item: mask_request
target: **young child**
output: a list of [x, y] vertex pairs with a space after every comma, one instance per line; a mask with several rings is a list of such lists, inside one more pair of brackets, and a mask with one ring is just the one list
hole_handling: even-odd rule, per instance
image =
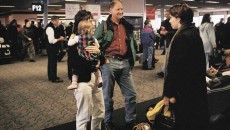
[[[79, 57], [83, 58], [92, 63], [92, 68], [95, 68], [96, 70], [95, 74], [97, 79], [97, 85], [98, 87], [102, 87], [102, 81], [101, 72], [99, 69], [100, 63], [98, 54], [91, 54], [85, 50], [86, 47], [91, 46], [97, 46], [99, 49], [99, 45], [97, 39], [94, 39], [96, 38], [92, 36], [93, 34], [94, 26], [90, 20], [82, 20], [78, 25], [78, 33], [81, 35], [78, 35], [72, 34], [69, 40], [68, 45], [68, 46], [72, 46], [76, 44], [77, 48], [76, 47]], [[73, 74], [72, 79], [72, 83], [71, 85], [66, 88], [70, 90], [77, 88], [78, 76]], [[77, 68], [80, 69], [82, 68]]]

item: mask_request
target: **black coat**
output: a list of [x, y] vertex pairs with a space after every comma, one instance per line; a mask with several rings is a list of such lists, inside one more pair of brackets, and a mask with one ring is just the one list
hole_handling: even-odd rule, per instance
[[176, 122], [180, 125], [186, 126], [186, 130], [190, 130], [191, 127], [197, 128], [207, 123], [208, 121], [208, 108], [207, 97], [206, 82], [205, 78], [206, 70], [205, 56], [202, 41], [198, 31], [194, 26], [190, 25], [185, 25], [183, 29], [176, 35], [172, 43], [170, 51], [164, 85], [163, 95], [167, 97], [176, 97], [175, 112]]

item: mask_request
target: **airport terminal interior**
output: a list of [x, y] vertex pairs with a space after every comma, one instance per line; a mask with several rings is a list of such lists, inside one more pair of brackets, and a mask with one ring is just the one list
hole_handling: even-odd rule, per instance
[[[68, 61], [69, 52], [68, 41], [73, 31], [73, 25], [75, 25], [75, 16], [79, 10], [85, 10], [90, 11], [93, 17], [93, 26], [96, 28], [107, 19], [110, 14], [109, 5], [113, 0], [0, 0], [0, 130], [76, 130], [76, 122], [77, 102], [74, 95], [74, 90], [67, 89], [73, 79], [69, 78]], [[212, 67], [219, 69], [227, 62], [227, 57], [226, 50], [230, 49], [230, 0], [121, 0], [124, 10], [123, 18], [133, 25], [133, 35], [137, 44], [135, 64], [131, 72], [136, 92], [136, 109], [137, 115], [135, 124], [144, 123], [149, 123], [146, 117], [146, 113], [150, 107], [162, 100], [165, 77], [164, 71], [162, 69], [167, 58], [167, 48], [165, 43], [161, 41], [165, 37], [161, 34], [162, 22], [167, 19], [166, 13], [169, 8], [178, 3], [186, 3], [194, 12], [193, 25], [199, 30], [203, 18], [206, 14], [210, 14], [210, 22], [213, 28], [216, 45], [213, 50], [212, 61], [209, 61]], [[207, 92], [209, 113], [211, 125], [209, 127], [210, 130], [230, 130], [230, 78], [229, 81], [223, 85], [214, 88], [208, 87], [210, 83], [207, 79]], [[57, 80], [49, 79], [47, 75], [47, 67], [49, 55], [47, 51], [47, 44], [49, 44], [49, 38], [46, 34], [46, 26], [52, 22], [53, 15], [58, 17], [59, 21], [58, 26], [62, 27], [64, 39], [58, 47], [58, 51], [56, 55], [57, 71]], [[125, 98], [117, 81], [115, 84], [113, 98], [114, 102], [113, 121], [116, 130], [128, 130], [125, 118]], [[146, 20], [150, 21], [152, 32], [155, 38], [153, 45], [153, 51], [151, 55], [151, 68], [146, 68], [148, 60], [144, 61], [143, 48], [141, 41], [141, 34]], [[27, 26], [28, 21], [33, 34], [32, 45], [24, 45], [23, 35], [23, 31]], [[102, 121], [101, 130], [107, 130], [106, 124]], [[17, 32], [10, 31], [14, 25]], [[15, 43], [9, 38], [16, 38]], [[110, 57], [119, 60], [120, 57]], [[90, 130], [89, 123], [86, 130]], [[228, 65], [226, 70], [230, 71]], [[225, 75], [230, 77], [229, 73]], [[102, 88], [104, 87], [102, 79]], [[206, 76], [206, 79], [211, 77]], [[156, 130], [152, 127], [151, 130]]]

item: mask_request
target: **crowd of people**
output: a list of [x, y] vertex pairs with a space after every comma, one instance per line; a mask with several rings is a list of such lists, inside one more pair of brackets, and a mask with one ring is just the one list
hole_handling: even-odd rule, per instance
[[[45, 38], [45, 28], [43, 27], [41, 22], [37, 22], [35, 25], [35, 21], [30, 21], [29, 19], [25, 19], [24, 21], [24, 25], [22, 25], [18, 24], [16, 19], [13, 19], [10, 23], [5, 26], [0, 22], [0, 37], [4, 38], [5, 43], [10, 45], [10, 49], [13, 59], [11, 60], [16, 61], [22, 61], [27, 60], [27, 56], [29, 58], [28, 61], [33, 62], [35, 62], [35, 55], [39, 55], [39, 54], [43, 55], [47, 55], [45, 49], [46, 51], [47, 43], [46, 45], [47, 42]], [[72, 28], [73, 24], [71, 21], [67, 27], [65, 27], [61, 22], [59, 23], [58, 24], [58, 32], [67, 40], [72, 32]], [[59, 43], [59, 52], [60, 52], [67, 48], [67, 43], [68, 42], [64, 41]]]
[[[11, 47], [12, 55], [14, 59], [24, 61], [27, 53], [30, 62], [35, 62], [35, 55], [41, 53], [41, 49], [47, 49], [48, 61], [47, 71], [48, 73], [48, 80], [54, 83], [60, 83], [64, 81], [57, 75], [57, 68], [58, 54], [68, 47], [68, 76], [71, 82], [67, 88], [74, 91], [77, 106], [76, 119], [76, 126], [77, 130], [85, 130], [91, 120], [91, 130], [100, 130], [102, 120], [104, 120], [106, 130], [115, 130], [113, 119], [113, 106], [114, 102], [113, 98], [115, 82], [117, 82], [125, 99], [125, 121], [127, 130], [132, 130], [136, 123], [136, 96], [136, 91], [131, 72], [135, 64], [137, 44], [133, 32], [134, 28], [123, 16], [123, 6], [122, 2], [118, 0], [114, 0], [109, 5], [110, 14], [106, 21], [102, 22], [95, 28], [92, 23], [93, 19], [91, 12], [84, 10], [79, 10], [75, 16], [74, 23], [70, 23], [68, 27], [64, 28], [57, 16], [52, 16], [49, 24], [43, 29], [40, 22], [35, 26], [33, 21], [25, 20], [25, 26], [18, 25], [16, 20], [12, 20], [10, 24], [5, 27], [0, 24], [0, 37], [3, 37]], [[162, 96], [164, 105], [171, 105], [175, 113], [176, 123], [176, 130], [206, 130], [208, 123], [208, 109], [206, 79], [207, 72], [217, 75], [217, 70], [212, 67], [212, 63], [208, 63], [214, 49], [223, 50], [230, 49], [230, 16], [224, 25], [223, 18], [215, 27], [211, 22], [210, 14], [205, 14], [199, 28], [195, 27], [193, 23], [193, 10], [186, 4], [175, 4], [170, 9], [165, 12], [166, 20], [162, 21], [160, 29], [155, 33], [148, 18], [144, 23], [145, 25], [140, 35], [141, 43], [143, 47], [143, 69], [150, 70], [155, 68], [154, 64], [157, 60], [155, 57], [155, 42], [159, 36], [160, 45], [164, 47], [162, 55], [165, 55], [162, 70], [157, 75], [162, 78], [164, 77], [163, 92]], [[174, 103], [170, 103], [170, 98], [174, 98]]]

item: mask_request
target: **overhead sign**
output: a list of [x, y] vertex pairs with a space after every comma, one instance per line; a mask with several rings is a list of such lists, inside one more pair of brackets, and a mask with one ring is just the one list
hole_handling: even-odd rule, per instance
[[154, 20], [155, 18], [155, 8], [152, 6], [146, 6], [146, 18], [151, 19], [149, 20]]
[[42, 3], [32, 3], [32, 8], [31, 6], [32, 12], [33, 12], [37, 14], [43, 14], [44, 10], [43, 5]]
[[74, 19], [74, 18], [76, 14], [80, 9], [80, 5], [78, 4], [65, 4], [65, 7], [66, 19]]

